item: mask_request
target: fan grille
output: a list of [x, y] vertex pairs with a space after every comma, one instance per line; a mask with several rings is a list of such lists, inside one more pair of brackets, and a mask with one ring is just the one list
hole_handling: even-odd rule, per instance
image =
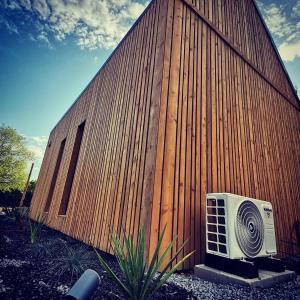
[[261, 216], [260, 212], [254, 203], [248, 200], [246, 200], [240, 205], [237, 214], [236, 222], [235, 226], [236, 232], [236, 236], [240, 247], [243, 252], [247, 256], [251, 258], [255, 257], [260, 251], [262, 247], [264, 239], [264, 231], [263, 220]]

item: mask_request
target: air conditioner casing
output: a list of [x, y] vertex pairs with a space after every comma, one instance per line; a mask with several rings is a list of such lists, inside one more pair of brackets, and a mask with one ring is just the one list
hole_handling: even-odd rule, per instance
[[270, 202], [250, 198], [228, 193], [209, 193], [206, 199], [206, 249], [207, 253], [217, 255], [231, 259], [241, 259], [272, 256], [277, 254], [273, 213], [273, 209]]

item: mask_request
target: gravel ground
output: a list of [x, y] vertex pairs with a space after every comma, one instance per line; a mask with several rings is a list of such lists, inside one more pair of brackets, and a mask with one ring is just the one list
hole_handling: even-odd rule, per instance
[[198, 299], [210, 299], [215, 300], [220, 299], [252, 299], [267, 300], [283, 299], [281, 300], [293, 299], [297, 300], [300, 299], [300, 276], [296, 276], [295, 280], [283, 283], [278, 284], [271, 288], [254, 288], [239, 286], [240, 285], [219, 284], [205, 281], [198, 278], [192, 275], [188, 274], [173, 274], [168, 281], [176, 285], [184, 288], [189, 291]]
[[[94, 295], [92, 299], [96, 300], [101, 299], [111, 299], [111, 292], [118, 293], [117, 287], [108, 279], [106, 274], [100, 267], [95, 256], [93, 249], [84, 245], [84, 244], [47, 227], [43, 227], [38, 243], [32, 245], [29, 241], [29, 233], [26, 227], [18, 228], [16, 222], [9, 221], [4, 217], [0, 215], [0, 299], [4, 300], [15, 299], [13, 300], [30, 299], [63, 299], [64, 295], [76, 281], [76, 277], [67, 272], [59, 275], [53, 272], [52, 268], [64, 254], [63, 249], [65, 244], [81, 256], [87, 255], [86, 266], [95, 269], [100, 275], [101, 283]], [[263, 289], [259, 288], [250, 288], [237, 285], [219, 284], [204, 281], [194, 276], [191, 272], [174, 274], [152, 299], [211, 299], [215, 300], [220, 299], [291, 299], [300, 300], [300, 275], [294, 280], [289, 282], [277, 284], [272, 288]], [[113, 256], [104, 253], [100, 253], [115, 272], [120, 276], [120, 272], [116, 260]], [[49, 249], [57, 253], [54, 258], [38, 246], [43, 243], [47, 243]]]

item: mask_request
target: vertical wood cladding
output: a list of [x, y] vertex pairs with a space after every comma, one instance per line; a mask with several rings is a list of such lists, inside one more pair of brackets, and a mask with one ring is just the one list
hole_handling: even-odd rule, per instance
[[[165, 47], [167, 9], [168, 1], [154, 1], [138, 23], [121, 43], [112, 56], [83, 93], [50, 134], [51, 147], [47, 148], [38, 181], [32, 204], [32, 216], [37, 217], [44, 209], [45, 203], [58, 154], [61, 141], [67, 138], [47, 220], [49, 225], [83, 241], [93, 244], [104, 250], [110, 251], [109, 238], [111, 228], [121, 233], [122, 226], [136, 237], [141, 224], [148, 228], [148, 220], [151, 216], [151, 208], [156, 147], [161, 94], [163, 62]], [[68, 172], [78, 126], [85, 120], [85, 127], [69, 201], [67, 214], [63, 216], [58, 215], [65, 184], [68, 179]]]
[[[174, 250], [190, 237], [190, 241], [183, 253], [196, 249], [195, 255], [183, 266], [188, 268], [200, 262], [205, 249], [205, 195], [209, 192], [229, 192], [269, 201], [274, 205], [278, 250], [282, 254], [296, 250], [284, 241], [289, 240], [293, 223], [300, 218], [300, 123], [299, 104], [255, 7], [252, 0], [235, 1], [229, 0], [156, 0], [151, 3], [146, 11], [83, 93], [50, 134], [51, 146], [47, 148], [31, 206], [31, 217], [36, 217], [44, 211], [61, 142], [66, 138], [66, 143], [53, 194], [47, 220], [49, 225], [79, 239], [110, 252], [109, 234], [111, 228], [121, 234], [122, 227], [136, 238], [140, 227], [145, 226], [149, 253], [152, 254], [162, 228], [167, 224], [166, 236], [163, 242], [164, 247], [178, 234], [178, 242]], [[78, 126], [85, 121], [85, 127], [72, 187], [66, 216], [58, 216]]]

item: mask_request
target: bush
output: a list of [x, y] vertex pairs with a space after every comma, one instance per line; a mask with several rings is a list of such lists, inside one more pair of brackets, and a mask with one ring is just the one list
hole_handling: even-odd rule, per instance
[[[0, 207], [17, 207], [19, 206], [22, 195], [22, 191], [21, 191], [17, 189], [12, 189], [14, 190], [4, 191], [0, 191]], [[30, 181], [26, 195], [24, 201], [23, 206], [28, 207], [30, 207], [31, 201], [33, 194], [36, 182], [37, 181]]]
[[61, 248], [63, 247], [62, 243], [64, 243], [59, 239], [49, 239], [49, 240], [38, 242], [31, 244], [29, 249], [27, 250], [27, 254], [31, 255], [37, 259], [46, 259], [53, 258], [57, 257], [57, 255], [61, 254]]
[[13, 221], [17, 223], [23, 227], [24, 223], [24, 221], [28, 218], [28, 214], [29, 210], [27, 207], [20, 207], [22, 208], [16, 207], [14, 208], [6, 207], [1, 210], [5, 213], [5, 217], [8, 219]]
[[[187, 242], [184, 243], [170, 260], [166, 264], [160, 274], [157, 274], [158, 270], [162, 267], [165, 261], [177, 239], [176, 238], [169, 244], [167, 248], [159, 258], [159, 255], [162, 241], [164, 237], [166, 226], [165, 226], [162, 232], [150, 263], [149, 268], [147, 268], [147, 262], [144, 254], [145, 252], [145, 243], [144, 230], [140, 229], [137, 246], [134, 246], [133, 239], [131, 236], [127, 236], [124, 232], [125, 240], [124, 247], [121, 246], [121, 242], [115, 233], [112, 236], [113, 249], [118, 261], [122, 273], [124, 278], [124, 282], [118, 277], [107, 264], [98, 252], [95, 250], [102, 268], [106, 271], [108, 275], [118, 286], [125, 297], [125, 299], [140, 300], [147, 299], [150, 295], [155, 293], [168, 279], [186, 259], [194, 253], [192, 252], [187, 255], [171, 268], [172, 264]], [[120, 298], [116, 294], [115, 297]]]
[[19, 204], [22, 196], [22, 192], [19, 190], [11, 190], [9, 191], [0, 191], [0, 206], [3, 207], [17, 207]]
[[59, 252], [60, 256], [53, 259], [53, 265], [47, 271], [53, 275], [60, 277], [66, 273], [71, 276], [70, 280], [72, 281], [73, 277], [78, 278], [86, 269], [95, 267], [95, 261], [91, 251], [86, 247], [84, 246], [74, 249], [70, 247], [65, 243], [61, 242], [61, 247]]

